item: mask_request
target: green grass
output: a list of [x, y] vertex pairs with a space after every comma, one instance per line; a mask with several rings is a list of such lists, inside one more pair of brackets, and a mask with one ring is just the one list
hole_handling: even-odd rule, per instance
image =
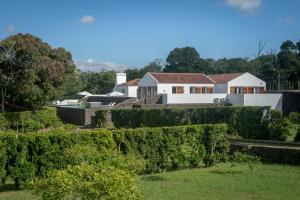
[[[255, 166], [252, 173], [247, 165], [241, 165], [231, 168], [229, 164], [221, 164], [210, 168], [204, 168], [176, 171], [137, 177], [137, 183], [142, 193], [142, 199], [149, 200], [169, 200], [178, 199], [182, 200], [215, 199], [229, 200], [233, 199], [265, 199], [280, 200], [299, 199], [300, 195], [300, 166], [276, 165], [272, 165], [264, 164]], [[11, 186], [6, 186], [5, 191], [0, 194], [0, 200], [38, 200], [39, 198], [33, 195], [28, 191], [17, 191]]]
[[299, 199], [300, 195], [300, 167], [273, 165], [264, 165], [256, 166], [252, 172], [250, 170], [246, 165], [230, 168], [230, 164], [223, 164], [214, 167], [208, 168], [197, 169], [177, 171], [139, 177], [138, 182], [139, 187], [142, 192], [143, 199], [148, 200], [165, 200], [182, 199], [186, 200], [211, 199], [220, 199], [224, 200], [241, 199], [279, 199]]

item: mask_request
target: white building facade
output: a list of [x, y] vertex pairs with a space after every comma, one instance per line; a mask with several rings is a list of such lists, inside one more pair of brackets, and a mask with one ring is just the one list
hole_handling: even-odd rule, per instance
[[115, 86], [113, 89], [113, 91], [119, 92], [124, 94], [125, 96], [130, 97], [137, 97], [137, 93], [139, 81], [139, 79], [135, 79], [133, 80], [127, 81], [126, 73], [116, 73], [116, 81]]
[[137, 97], [141, 99], [154, 97], [158, 95], [162, 95], [162, 102], [165, 104], [213, 104], [226, 102], [235, 105], [260, 106], [270, 106], [274, 109], [281, 110], [282, 104], [282, 94], [266, 94], [266, 84], [265, 82], [249, 73], [243, 73], [221, 74], [208, 76], [200, 73], [148, 73], [139, 81], [137, 93]]

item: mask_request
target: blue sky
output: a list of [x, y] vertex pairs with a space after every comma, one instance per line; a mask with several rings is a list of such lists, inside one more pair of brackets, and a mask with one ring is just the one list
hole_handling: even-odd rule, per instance
[[1, 6], [0, 19], [0, 39], [19, 32], [36, 35], [54, 47], [62, 46], [72, 52], [75, 61], [106, 62], [115, 63], [133, 67], [141, 67], [156, 58], [165, 59], [170, 51], [176, 47], [192, 46], [197, 49], [201, 57], [208, 58], [235, 57], [250, 57], [257, 51], [258, 39], [267, 41], [266, 50], [273, 49], [278, 50], [283, 40], [290, 39], [297, 42], [300, 38], [300, 0], [294, 0], [173, 0], [84, 0], [43, 0], [0, 0]]

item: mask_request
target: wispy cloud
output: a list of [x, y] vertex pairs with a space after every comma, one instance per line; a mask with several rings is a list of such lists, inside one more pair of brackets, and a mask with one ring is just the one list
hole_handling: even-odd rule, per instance
[[280, 16], [278, 20], [279, 22], [280, 23], [285, 24], [289, 24], [293, 23], [293, 17], [291, 16], [281, 16], [281, 18]]
[[8, 33], [12, 33], [16, 31], [15, 26], [11, 24], [7, 25], [5, 28], [5, 32]]
[[84, 16], [80, 19], [80, 23], [83, 24], [90, 25], [94, 23], [95, 23], [96, 19], [96, 18], [90, 15], [86, 15]]
[[262, 0], [224, 0], [224, 2], [226, 5], [242, 11], [247, 13], [248, 14], [252, 14], [256, 12], [261, 6], [262, 2]]
[[108, 61], [103, 62], [99, 62], [92, 60], [94, 59], [89, 58], [88, 60], [84, 61], [79, 61], [75, 62], [76, 67], [82, 71], [100, 72], [103, 71], [116, 70], [114, 71], [120, 72], [124, 71], [124, 70], [129, 68], [127, 65], [114, 63], [115, 62], [106, 62]]

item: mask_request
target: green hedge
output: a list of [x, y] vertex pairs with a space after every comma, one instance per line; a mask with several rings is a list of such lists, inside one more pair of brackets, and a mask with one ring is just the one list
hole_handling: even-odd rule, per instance
[[148, 127], [170, 126], [196, 124], [211, 124], [224, 123], [228, 124], [231, 132], [236, 132], [241, 136], [245, 138], [262, 139], [270, 139], [270, 134], [268, 131], [268, 127], [270, 116], [270, 108], [266, 107], [245, 107], [222, 106], [218, 107], [204, 107], [181, 109], [119, 109], [111, 110], [113, 125], [118, 128], [124, 127], [125, 128]]
[[36, 176], [44, 176], [49, 170], [56, 169], [61, 169], [65, 168], [62, 161], [63, 157], [64, 149], [68, 148], [76, 144], [85, 145], [85, 144], [94, 146], [98, 149], [102, 148], [115, 149], [115, 144], [111, 132], [106, 130], [97, 130], [99, 131], [71, 133], [66, 132], [41, 134], [33, 133], [26, 134], [4, 133], [0, 134], [0, 143], [1, 158], [4, 154], [7, 161], [1, 160], [0, 163], [0, 180], [10, 177], [14, 180], [17, 187], [22, 187], [26, 186], [29, 180]]
[[26, 187], [29, 181], [36, 176], [44, 177], [50, 170], [66, 168], [65, 159], [65, 150], [75, 145], [86, 145], [93, 146], [101, 152], [106, 153], [118, 149], [125, 154], [132, 153], [145, 159], [147, 163], [146, 172], [153, 172], [190, 167], [195, 167], [202, 163], [205, 156], [219, 160], [225, 160], [229, 149], [229, 145], [226, 137], [227, 125], [200, 125], [198, 126], [166, 127], [158, 128], [120, 129], [112, 132], [106, 129], [102, 129], [90, 131], [64, 132], [61, 129], [59, 132], [53, 131], [46, 134], [37, 133], [19, 134], [11, 132], [5, 132], [0, 135], [0, 187], [8, 177], [14, 180], [17, 187]]
[[23, 132], [27, 132], [34, 131], [41, 129], [59, 125], [61, 122], [57, 116], [56, 115], [56, 109], [50, 108], [45, 109], [33, 111], [13, 112], [0, 113], [0, 130], [4, 130], [11, 129]]
[[113, 131], [115, 140], [120, 151], [124, 152], [125, 154], [130, 153], [134, 153], [143, 157], [147, 162], [146, 168], [147, 172], [158, 172], [164, 170], [187, 168], [195, 167], [202, 163], [205, 155], [207, 156], [216, 158], [216, 161], [226, 160], [226, 157], [229, 150], [229, 144], [226, 138], [227, 125], [223, 124], [218, 124], [214, 125], [196, 125], [171, 127], [153, 128], [121, 129]]

